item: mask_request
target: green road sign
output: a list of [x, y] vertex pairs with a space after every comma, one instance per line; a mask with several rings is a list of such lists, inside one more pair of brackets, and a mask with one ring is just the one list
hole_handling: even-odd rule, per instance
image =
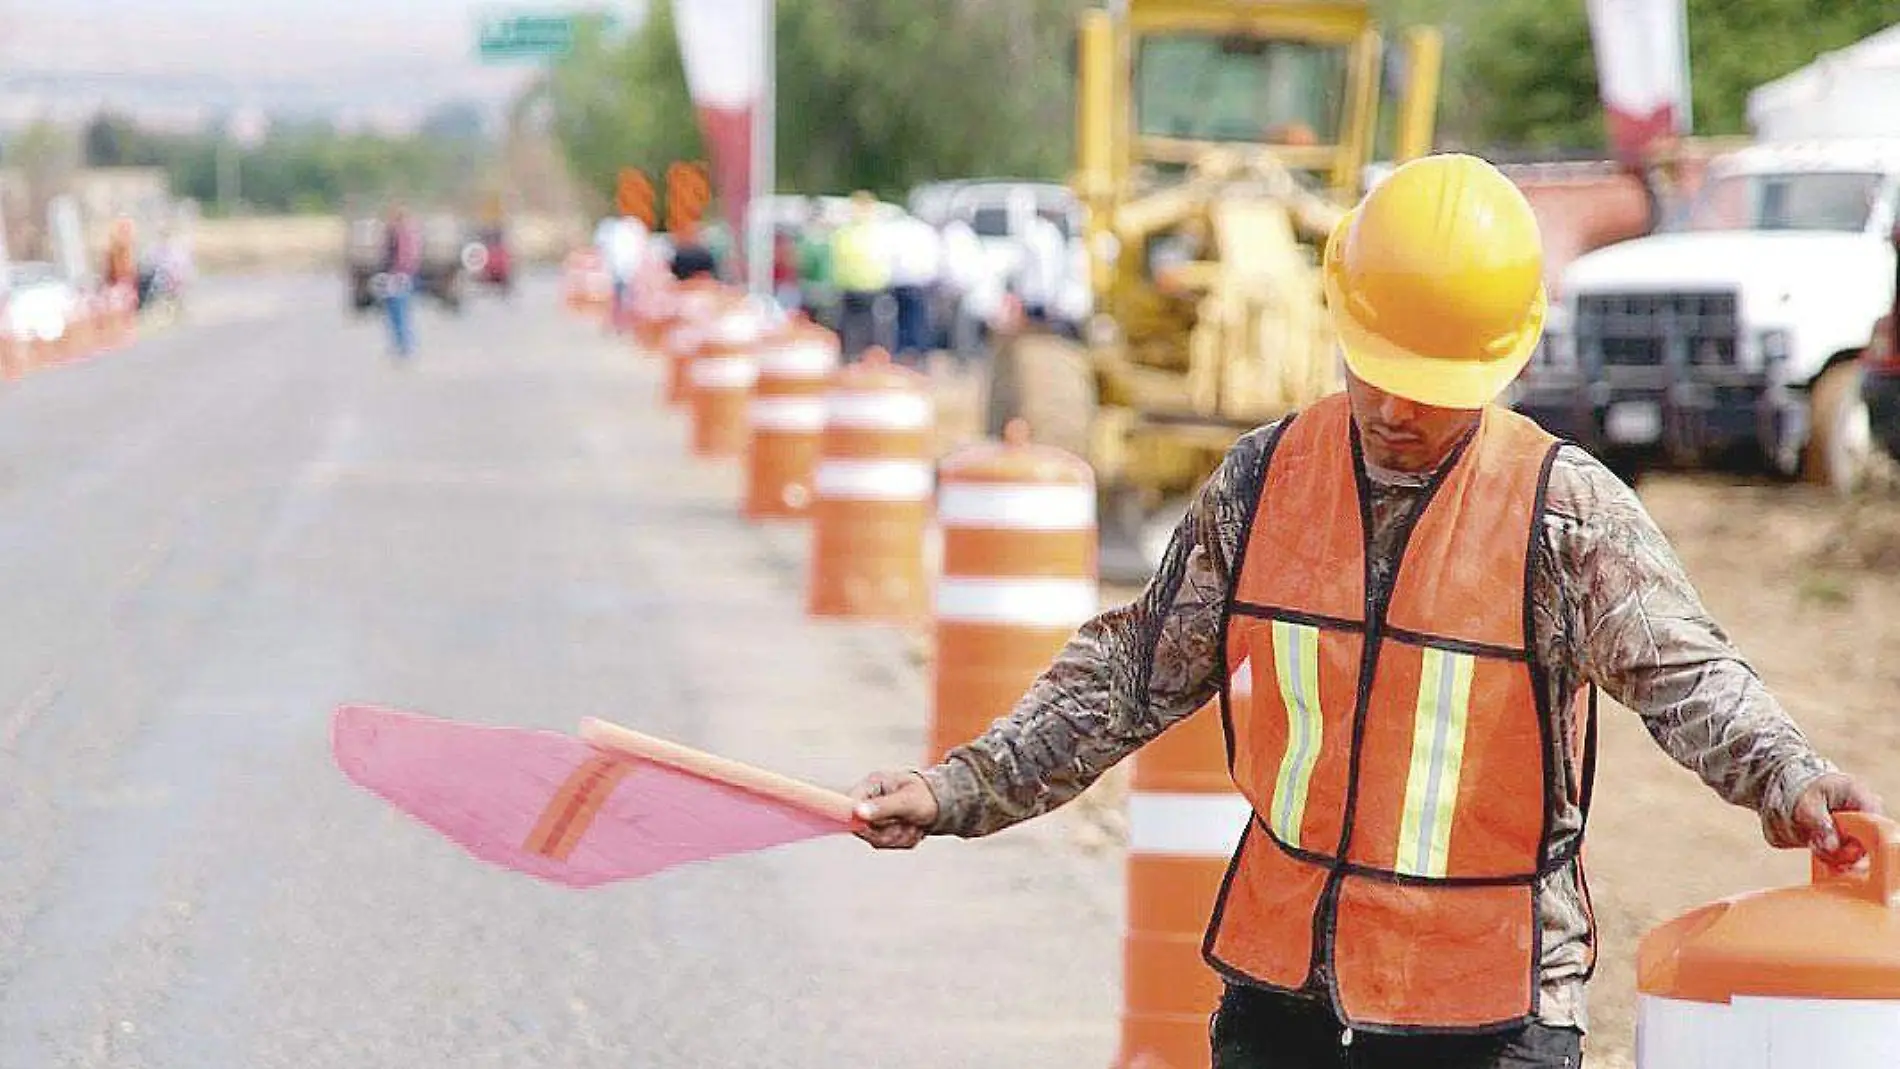
[[574, 37], [574, 17], [570, 15], [513, 15], [484, 20], [480, 25], [478, 50], [481, 58], [490, 62], [565, 56], [572, 50]]

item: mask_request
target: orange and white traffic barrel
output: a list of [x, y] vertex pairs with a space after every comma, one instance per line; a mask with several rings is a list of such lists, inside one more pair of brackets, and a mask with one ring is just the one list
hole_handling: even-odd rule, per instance
[[799, 518], [807, 515], [812, 502], [812, 483], [825, 421], [824, 393], [840, 362], [840, 344], [836, 334], [808, 322], [796, 322], [764, 341], [759, 352], [758, 377], [748, 412], [750, 432], [742, 513], [748, 519]]
[[1637, 1069], [1887, 1069], [1900, 1064], [1900, 825], [1885, 817], [1848, 812], [1833, 814], [1842, 838], [1860, 842], [1870, 859], [1863, 871], [1834, 874], [1815, 861], [1809, 884], [1747, 894], [1704, 906], [1649, 932], [1638, 945]]
[[[1211, 1062], [1207, 1023], [1220, 998], [1223, 984], [1202, 957], [1202, 944], [1224, 876], [1253, 810], [1229, 776], [1222, 714], [1217, 700], [1176, 724], [1135, 753], [1127, 803], [1127, 929], [1124, 942], [1124, 1000], [1118, 1069], [1206, 1069]], [[1229, 696], [1239, 717], [1252, 697], [1251, 661], [1242, 661], [1229, 679]]]
[[678, 300], [676, 285], [669, 274], [648, 272], [643, 275], [631, 313], [632, 325], [632, 342], [636, 352], [652, 355], [663, 353], [664, 336], [667, 329], [676, 320]]
[[934, 480], [930, 449], [935, 412], [926, 376], [894, 364], [885, 350], [873, 347], [857, 362], [838, 371], [825, 394], [825, 420], [814, 477], [813, 534], [807, 608], [812, 616], [912, 620], [928, 611], [925, 548]]
[[691, 401], [690, 365], [709, 336], [712, 323], [723, 305], [731, 300], [722, 285], [713, 280], [701, 279], [682, 284], [678, 292], [677, 313], [666, 333], [663, 345], [668, 361], [664, 396], [666, 405], [684, 407]]
[[594, 250], [585, 248], [571, 250], [564, 259], [563, 283], [565, 305], [574, 312], [587, 312], [593, 299], [593, 278], [600, 265], [600, 255]]
[[1017, 419], [1006, 426], [1002, 442], [968, 445], [945, 458], [939, 467], [936, 513], [942, 539], [942, 562], [934, 593], [935, 643], [932, 708], [926, 762], [934, 762], [950, 749], [976, 736], [1009, 711], [1080, 625], [1098, 613], [1096, 506], [1093, 472], [1086, 462], [1064, 450], [1030, 443], [1028, 425]]
[[692, 451], [697, 457], [739, 457], [745, 452], [749, 436], [748, 406], [758, 375], [758, 347], [765, 331], [759, 311], [747, 302], [734, 302], [718, 314], [708, 329], [707, 338], [690, 363]]

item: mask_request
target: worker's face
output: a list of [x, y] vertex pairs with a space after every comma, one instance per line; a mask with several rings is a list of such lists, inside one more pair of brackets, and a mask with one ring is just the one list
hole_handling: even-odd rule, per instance
[[1381, 390], [1347, 372], [1347, 388], [1364, 455], [1369, 463], [1390, 470], [1414, 473], [1432, 472], [1448, 457], [1461, 439], [1481, 420], [1482, 410], [1445, 409], [1420, 404]]

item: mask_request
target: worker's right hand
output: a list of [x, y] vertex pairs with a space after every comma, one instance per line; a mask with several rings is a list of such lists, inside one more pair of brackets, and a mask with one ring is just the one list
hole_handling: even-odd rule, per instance
[[920, 774], [914, 771], [875, 772], [864, 778], [847, 793], [858, 802], [855, 813], [861, 823], [854, 833], [860, 838], [878, 849], [909, 849], [920, 843], [938, 818], [939, 808], [936, 798]]

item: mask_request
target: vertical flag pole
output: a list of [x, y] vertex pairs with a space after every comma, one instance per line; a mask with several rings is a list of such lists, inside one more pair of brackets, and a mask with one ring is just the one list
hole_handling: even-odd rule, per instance
[[748, 213], [748, 244], [749, 288], [755, 296], [764, 297], [772, 293], [774, 235], [770, 218], [764, 210], [766, 199], [775, 192], [776, 60], [776, 0], [755, 0], [763, 10], [762, 26], [763, 42], [761, 91], [752, 119], [753, 200]]

